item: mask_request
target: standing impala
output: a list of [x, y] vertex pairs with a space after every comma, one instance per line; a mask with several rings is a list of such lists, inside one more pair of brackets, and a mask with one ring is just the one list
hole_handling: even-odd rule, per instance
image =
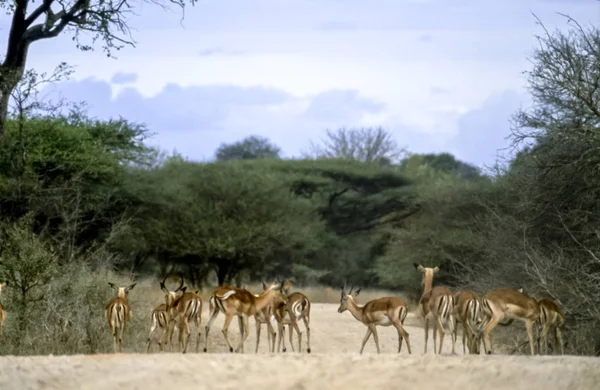
[[284, 338], [285, 336], [284, 326], [288, 324], [289, 339], [292, 351], [295, 351], [293, 345], [293, 334], [295, 329], [298, 335], [298, 345], [299, 351], [301, 351], [302, 339], [302, 333], [298, 324], [299, 319], [303, 321], [307, 336], [307, 353], [311, 353], [310, 338], [310, 313], [311, 303], [307, 296], [299, 292], [288, 294], [292, 286], [291, 282], [287, 280], [283, 282], [281, 290], [282, 298], [274, 300], [274, 314], [278, 324], [278, 331], [279, 335], [278, 342], [278, 353], [280, 350], [283, 341], [283, 352], [287, 351], [286, 350]]
[[[1, 302], [0, 303], [0, 337], [2, 336], [3, 332], [3, 324], [7, 317], [6, 311], [5, 311], [3, 306]], [[0, 284], [0, 297], [1, 299], [2, 291], [3, 287], [7, 286], [7, 282], [5, 282]]]
[[534, 355], [533, 325], [539, 319], [540, 313], [540, 309], [536, 300], [524, 293], [514, 289], [500, 288], [488, 291], [482, 296], [482, 307], [488, 319], [480, 328], [478, 332], [478, 340], [483, 336], [484, 349], [487, 354], [492, 354], [490, 336], [491, 331], [500, 323], [516, 319], [524, 320], [529, 340], [531, 355]]
[[441, 354], [442, 350], [443, 342], [447, 327], [452, 340], [452, 354], [455, 354], [455, 346], [456, 338], [454, 332], [455, 325], [454, 310], [454, 297], [450, 289], [445, 286], [440, 286], [432, 287], [434, 274], [439, 271], [439, 267], [430, 268], [414, 263], [414, 267], [423, 274], [422, 284], [423, 288], [423, 293], [419, 302], [421, 314], [424, 319], [425, 342], [424, 349], [425, 354], [427, 351], [429, 319], [433, 319], [433, 330], [434, 354], [439, 352], [436, 351], [437, 334], [439, 331], [440, 339], [439, 353]]
[[554, 336], [554, 341], [555, 345], [558, 344], [561, 356], [564, 354], [564, 346], [562, 334], [564, 330], [564, 314], [554, 300], [550, 298], [542, 298], [538, 303], [540, 310], [540, 316], [538, 322], [538, 336], [537, 340], [538, 346], [538, 353], [541, 354], [540, 339], [542, 340], [542, 344], [544, 347], [544, 353], [548, 354], [548, 342], [547, 337], [549, 332], [552, 331]]
[[163, 349], [163, 344], [166, 338], [168, 330], [169, 320], [169, 316], [167, 311], [167, 307], [165, 303], [159, 305], [152, 311], [151, 316], [151, 323], [150, 332], [147, 341], [147, 352], [149, 352], [154, 332], [158, 329], [162, 329], [162, 333], [158, 341], [159, 349], [162, 353]]
[[132, 312], [128, 300], [128, 293], [135, 287], [136, 283], [134, 283], [127, 287], [119, 287], [108, 281], [109, 286], [117, 291], [117, 295], [109, 300], [105, 307], [105, 315], [110, 329], [113, 336], [114, 352], [122, 352], [122, 344], [123, 334], [126, 328], [127, 324], [132, 318]]
[[[462, 334], [463, 354], [465, 354], [465, 339], [467, 339], [467, 343], [468, 349], [471, 354], [479, 354], [479, 344], [476, 340], [477, 331], [484, 320], [480, 299], [476, 293], [470, 290], [459, 290], [454, 296], [456, 305], [455, 306], [455, 318], [461, 323], [463, 330]], [[454, 327], [454, 337], [456, 340], [456, 335], [458, 327]]]
[[401, 353], [402, 341], [404, 337], [409, 354], [411, 354], [411, 349], [409, 339], [409, 335], [402, 326], [408, 312], [406, 303], [401, 299], [393, 297], [385, 297], [369, 301], [364, 306], [360, 306], [353, 300], [360, 294], [360, 287], [353, 296], [352, 294], [353, 286], [347, 294], [344, 285], [342, 288], [340, 306], [337, 313], [342, 313], [347, 310], [353, 315], [355, 319], [366, 325], [368, 329], [361, 345], [360, 354], [362, 354], [366, 343], [372, 334], [379, 355], [380, 347], [376, 327], [377, 325], [386, 327], [392, 325], [397, 329], [399, 338], [398, 353]]
[[[210, 317], [206, 326], [204, 353], [208, 351], [208, 336], [212, 324], [220, 312], [224, 313], [225, 319], [222, 332], [231, 352], [235, 351], [228, 338], [228, 329], [234, 316], [241, 317], [242, 326], [240, 343], [235, 350], [237, 352], [241, 350], [249, 332], [248, 325], [248, 317], [255, 316], [265, 308], [270, 305], [278, 293], [277, 289], [280, 288], [281, 283], [273, 283], [257, 297], [247, 290], [227, 285], [223, 286], [217, 287], [211, 296], [209, 301], [210, 309]], [[270, 334], [274, 333], [271, 322], [266, 322]]]
[[[169, 291], [164, 284], [166, 277], [160, 284], [161, 290], [165, 293], [166, 305], [166, 309], [169, 315], [169, 324], [167, 332], [167, 338], [171, 343], [172, 335], [176, 325], [179, 331], [179, 346], [183, 353], [187, 353], [187, 348], [191, 334], [189, 322], [193, 321], [197, 330], [197, 335], [196, 352], [198, 352], [201, 336], [201, 329], [202, 299], [196, 292], [186, 292], [186, 287], [183, 286], [183, 277], [181, 277], [180, 286], [174, 291]], [[181, 290], [182, 294], [177, 295]]]

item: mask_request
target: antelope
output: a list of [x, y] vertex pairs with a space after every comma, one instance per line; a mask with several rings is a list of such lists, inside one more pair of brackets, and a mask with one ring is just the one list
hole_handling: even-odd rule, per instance
[[113, 336], [114, 352], [117, 353], [122, 351], [122, 344], [123, 334], [129, 321], [131, 320], [133, 315], [128, 300], [128, 293], [135, 287], [136, 283], [134, 283], [127, 287], [119, 287], [108, 281], [109, 286], [117, 291], [117, 295], [109, 300], [105, 307], [105, 315], [107, 319], [109, 327]]
[[379, 355], [380, 347], [376, 327], [377, 325], [386, 327], [392, 325], [397, 329], [399, 338], [398, 353], [402, 352], [401, 351], [403, 337], [406, 343], [409, 355], [411, 351], [408, 332], [402, 326], [407, 315], [408, 311], [407, 304], [401, 299], [393, 297], [385, 297], [369, 301], [364, 306], [359, 306], [354, 299], [360, 294], [360, 287], [353, 296], [353, 286], [347, 294], [345, 290], [346, 285], [342, 286], [340, 305], [338, 309], [338, 313], [342, 313], [347, 310], [353, 315], [355, 319], [361, 322], [367, 326], [367, 331], [361, 345], [360, 354], [362, 354], [366, 343], [372, 334]]
[[[479, 343], [476, 342], [476, 333], [484, 320], [480, 299], [476, 293], [470, 290], [461, 290], [454, 294], [455, 306], [454, 316], [461, 323], [463, 330], [462, 334], [463, 354], [466, 354], [465, 345], [465, 339], [468, 338], [467, 342], [469, 351], [472, 354], [479, 354]], [[454, 327], [454, 337], [456, 340], [456, 335], [458, 327]]]
[[[1, 302], [0, 303], [0, 337], [2, 336], [3, 332], [3, 325], [7, 317], [6, 311], [5, 310]], [[8, 281], [0, 284], [0, 299], [2, 294], [2, 289], [8, 285]]]
[[540, 315], [538, 321], [538, 336], [537, 340], [538, 348], [538, 353], [541, 354], [540, 343], [540, 339], [542, 339], [545, 354], [548, 354], [548, 342], [547, 337], [549, 332], [552, 330], [554, 335], [554, 342], [560, 346], [560, 354], [564, 355], [564, 347], [562, 333], [564, 330], [564, 314], [553, 299], [547, 298], [542, 298], [538, 303], [540, 310]]
[[150, 331], [147, 342], [147, 354], [150, 350], [153, 333], [159, 328], [163, 330], [163, 331], [158, 341], [159, 349], [162, 353], [163, 349], [163, 342], [168, 332], [169, 319], [169, 315], [167, 311], [167, 307], [165, 303], [158, 305], [152, 312], [151, 315], [151, 324]]
[[[166, 308], [169, 315], [169, 324], [167, 332], [167, 337], [170, 342], [176, 324], [179, 331], [179, 346], [182, 353], [186, 353], [191, 333], [189, 323], [192, 319], [196, 326], [198, 333], [196, 347], [196, 352], [198, 352], [201, 336], [201, 326], [202, 298], [195, 292], [186, 292], [187, 288], [183, 286], [183, 277], [181, 277], [180, 287], [173, 291], [169, 291], [164, 284], [166, 277], [160, 284], [161, 290], [165, 292]], [[176, 295], [180, 290], [183, 294]]]
[[[261, 328], [262, 324], [267, 324], [267, 322], [271, 323], [271, 328], [267, 325], [267, 329], [269, 338], [269, 352], [274, 352], [275, 346], [276, 336], [276, 332], [270, 333], [269, 330], [272, 330], [272, 321], [276, 318], [274, 312], [274, 300], [271, 304], [264, 308], [255, 315], [256, 329], [256, 344], [255, 353], [258, 353], [258, 349], [260, 340]], [[267, 290], [268, 286], [263, 282], [263, 290]], [[256, 299], [261, 295], [257, 294], [253, 294]], [[240, 324], [240, 332], [243, 328], [243, 324]], [[239, 315], [237, 319], [240, 319]], [[243, 346], [242, 351], [243, 353]]]
[[307, 338], [307, 353], [311, 353], [310, 340], [310, 313], [311, 303], [307, 296], [299, 292], [295, 292], [287, 295], [292, 286], [291, 282], [284, 280], [281, 290], [282, 295], [286, 294], [285, 298], [279, 299], [274, 305], [275, 309], [274, 314], [278, 324], [279, 337], [278, 340], [278, 353], [280, 350], [283, 341], [283, 352], [286, 352], [285, 342], [284, 340], [285, 334], [284, 327], [288, 324], [289, 339], [292, 350], [295, 352], [293, 345], [293, 331], [295, 330], [298, 335], [298, 345], [299, 351], [301, 351], [302, 339], [302, 333], [297, 322], [302, 319], [306, 330]]
[[518, 290], [505, 288], [499, 288], [489, 291], [484, 294], [481, 301], [483, 310], [488, 319], [478, 330], [478, 341], [483, 337], [484, 351], [488, 354], [492, 353], [491, 348], [490, 333], [496, 326], [502, 322], [506, 325], [511, 323], [515, 319], [523, 320], [525, 323], [529, 340], [531, 355], [534, 355], [533, 324], [539, 319], [540, 313], [539, 305], [535, 299]]
[[429, 319], [433, 319], [433, 330], [434, 354], [438, 353], [437, 350], [437, 332], [439, 332], [440, 340], [439, 352], [441, 355], [443, 343], [446, 330], [444, 325], [446, 325], [452, 340], [452, 354], [456, 354], [455, 349], [456, 336], [454, 331], [455, 327], [454, 308], [454, 296], [449, 288], [445, 286], [440, 286], [432, 287], [434, 274], [439, 271], [439, 266], [431, 268], [414, 263], [414, 267], [423, 274], [422, 284], [423, 288], [423, 293], [419, 301], [420, 311], [424, 321], [425, 338], [424, 353], [428, 352], [427, 351], [429, 323]]
[[[212, 324], [220, 312], [224, 313], [225, 319], [222, 332], [231, 353], [235, 351], [228, 337], [228, 329], [234, 316], [241, 317], [241, 340], [235, 352], [243, 351], [243, 345], [248, 335], [248, 317], [255, 316], [265, 308], [269, 306], [278, 293], [276, 289], [280, 287], [281, 283], [273, 283], [259, 295], [255, 296], [247, 290], [227, 285], [217, 287], [212, 294], [209, 301], [209, 307], [210, 317], [205, 328], [205, 343], [204, 352], [208, 351], [208, 336]], [[274, 333], [271, 321], [266, 322], [270, 334]]]

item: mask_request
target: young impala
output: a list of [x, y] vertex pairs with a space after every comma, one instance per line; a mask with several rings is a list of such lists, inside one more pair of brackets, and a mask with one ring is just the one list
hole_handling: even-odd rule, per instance
[[337, 313], [342, 313], [347, 310], [353, 315], [355, 319], [361, 322], [367, 326], [367, 330], [360, 349], [360, 354], [362, 354], [366, 343], [372, 334], [374, 339], [378, 355], [380, 352], [380, 348], [376, 326], [382, 326], [386, 327], [392, 325], [397, 329], [399, 339], [398, 350], [399, 354], [401, 351], [403, 337], [410, 355], [411, 349], [409, 339], [409, 335], [403, 327], [403, 323], [407, 315], [408, 311], [406, 303], [401, 299], [393, 297], [385, 297], [369, 301], [363, 306], [359, 306], [354, 299], [360, 294], [360, 287], [353, 296], [352, 291], [352, 287], [347, 294], [345, 290], [346, 284], [342, 288], [340, 306]]

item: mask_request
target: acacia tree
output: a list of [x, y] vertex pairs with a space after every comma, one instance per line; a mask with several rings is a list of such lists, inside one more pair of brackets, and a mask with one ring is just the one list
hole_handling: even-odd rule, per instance
[[339, 158], [364, 162], [379, 162], [386, 166], [400, 159], [405, 152], [403, 148], [399, 147], [390, 132], [381, 127], [373, 128], [368, 127], [366, 128], [341, 128], [335, 131], [329, 130], [326, 131], [326, 137], [322, 139], [320, 144], [311, 143], [310, 150], [308, 154], [310, 157], [323, 158]]
[[218, 148], [215, 154], [217, 161], [237, 160], [248, 159], [273, 158], [279, 158], [280, 148], [272, 143], [267, 138], [259, 136], [253, 135], [245, 138], [239, 141], [229, 144], [222, 143]]
[[[55, 38], [66, 30], [70, 29], [74, 35], [73, 39], [80, 50], [87, 51], [93, 49], [93, 43], [99, 39], [103, 42], [103, 50], [110, 56], [113, 51], [121, 49], [126, 45], [134, 46], [134, 41], [131, 36], [125, 16], [132, 13], [135, 6], [124, 0], [43, 0], [37, 3], [33, 0], [0, 0], [0, 6], [8, 11], [12, 15], [5, 55], [0, 66], [0, 136], [4, 134], [9, 102], [11, 94], [24, 75], [29, 48], [32, 43], [45, 39]], [[187, 0], [165, 0], [184, 9]], [[91, 39], [91, 43], [86, 43], [81, 39], [86, 36]], [[160, 5], [160, 0], [147, 0]], [[192, 5], [197, 1], [189, 0]], [[35, 7], [32, 11], [29, 7]]]

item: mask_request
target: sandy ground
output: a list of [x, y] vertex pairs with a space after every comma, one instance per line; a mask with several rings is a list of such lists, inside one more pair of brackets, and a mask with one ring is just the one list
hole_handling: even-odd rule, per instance
[[[264, 326], [258, 355], [254, 354], [255, 340], [254, 320], [250, 324], [251, 333], [245, 345], [245, 354], [232, 354], [227, 351], [221, 331], [223, 316], [216, 320], [209, 337], [209, 353], [195, 353], [195, 335], [191, 342], [191, 354], [167, 353], [71, 356], [0, 357], [0, 388], [13, 389], [211, 389], [352, 389], [367, 389], [371, 387], [401, 388], [409, 384], [420, 389], [528, 389], [598, 389], [600, 385], [600, 359], [573, 356], [551, 357], [508, 356], [498, 355], [463, 356], [460, 335], [457, 345], [458, 355], [451, 356], [451, 344], [448, 336], [444, 344], [444, 355], [433, 356], [431, 335], [427, 354], [423, 354], [424, 336], [421, 320], [411, 313], [404, 325], [410, 336], [413, 355], [409, 355], [404, 344], [400, 356], [397, 352], [397, 332], [392, 327], [378, 328], [382, 354], [377, 356], [373, 340], [369, 340], [362, 356], [358, 354], [366, 328], [348, 313], [337, 314], [337, 305], [313, 303], [311, 323], [311, 354], [291, 352], [269, 355]], [[229, 332], [235, 343], [240, 339], [235, 320]], [[203, 317], [203, 327], [207, 319], [206, 313]], [[303, 338], [303, 350], [307, 349]]]

